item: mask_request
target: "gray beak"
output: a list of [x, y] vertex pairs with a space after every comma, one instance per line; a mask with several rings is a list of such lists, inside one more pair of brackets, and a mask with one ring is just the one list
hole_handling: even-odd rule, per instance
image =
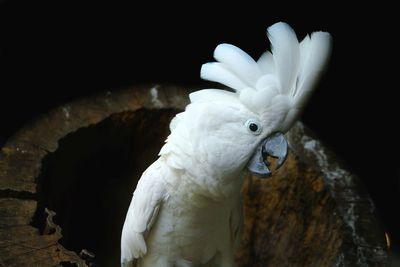
[[250, 160], [248, 164], [248, 170], [253, 174], [258, 176], [262, 178], [269, 178], [272, 174], [268, 167], [270, 164], [267, 159], [268, 155], [272, 157], [277, 158], [277, 165], [275, 170], [282, 166], [287, 157], [288, 151], [288, 144], [282, 132], [278, 132], [273, 134], [272, 134], [262, 141], [258, 147]]

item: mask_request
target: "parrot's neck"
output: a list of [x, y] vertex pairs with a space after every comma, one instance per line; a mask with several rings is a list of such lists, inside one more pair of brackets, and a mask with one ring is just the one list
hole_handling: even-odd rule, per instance
[[225, 198], [239, 193], [243, 182], [243, 172], [251, 154], [246, 152], [242, 153], [232, 150], [235, 156], [229, 154], [223, 149], [231, 149], [233, 141], [221, 139], [217, 146], [215, 146], [215, 139], [205, 137], [199, 134], [194, 130], [190, 128], [191, 124], [186, 121], [178, 123], [186, 113], [182, 113], [177, 119], [177, 124], [167, 139], [159, 154], [161, 160], [175, 172], [179, 173], [179, 177], [191, 182], [195, 186], [200, 194], [214, 198]]
[[174, 160], [170, 158], [177, 155], [162, 155], [159, 160], [170, 167], [173, 172], [179, 174], [180, 179], [184, 179], [184, 183], [190, 182], [195, 190], [195, 192], [206, 197], [212, 198], [214, 200], [219, 200], [240, 194], [240, 190], [243, 183], [243, 172], [244, 166], [238, 166], [237, 170], [224, 171], [209, 165], [196, 161], [196, 158], [185, 158], [185, 162], [184, 166], [178, 168], [178, 167], [169, 163]]

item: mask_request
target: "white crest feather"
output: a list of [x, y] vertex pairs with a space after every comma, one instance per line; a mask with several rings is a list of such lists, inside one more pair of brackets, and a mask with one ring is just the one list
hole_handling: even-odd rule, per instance
[[207, 63], [202, 65], [201, 69], [201, 73], [200, 75], [202, 79], [208, 80], [220, 83], [225, 85], [237, 91], [239, 91], [247, 86], [238, 76], [230, 71], [223, 63], [216, 62], [214, 63]]
[[237, 98], [236, 94], [231, 92], [218, 89], [205, 89], [197, 91], [196, 91], [190, 94], [189, 96], [190, 100], [192, 103], [199, 102], [205, 102], [220, 101], [231, 102], [236, 100], [237, 102]]
[[282, 94], [286, 95], [291, 92], [294, 88], [294, 84], [296, 80], [298, 74], [299, 64], [299, 56], [300, 52], [299, 45], [296, 35], [292, 28], [288, 24], [280, 22], [269, 27], [267, 31], [269, 39], [271, 43], [271, 48], [275, 66], [275, 73], [280, 83], [280, 87], [279, 89]]
[[225, 64], [227, 68], [237, 75], [237, 77], [244, 81], [247, 86], [254, 87], [257, 80], [261, 74], [259, 67], [252, 57], [251, 57], [245, 52], [239, 48], [230, 44], [221, 44], [216, 47], [214, 54], [214, 58], [218, 61]]
[[270, 74], [275, 72], [274, 61], [272, 53], [269, 51], [265, 51], [258, 60], [257, 63], [262, 73], [266, 74]]
[[301, 57], [300, 62], [300, 72], [298, 76], [298, 83], [296, 87], [296, 91], [294, 95], [295, 101], [296, 106], [300, 108], [303, 107], [310, 94], [323, 71], [324, 70], [331, 52], [331, 37], [329, 33], [325, 32], [315, 32], [311, 34], [311, 38], [307, 36], [300, 44]]
[[[261, 55], [257, 62], [242, 50], [230, 44], [221, 44], [215, 49], [214, 56], [218, 62], [203, 64], [200, 75], [204, 79], [221, 83], [235, 90], [241, 102], [251, 110], [263, 116], [282, 116], [284, 117], [273, 121], [280, 121], [279, 125], [275, 125], [275, 130], [286, 132], [296, 120], [315, 86], [328, 60], [331, 49], [331, 35], [326, 32], [315, 32], [305, 37], [300, 44], [295, 33], [288, 24], [280, 22], [273, 25], [267, 29], [267, 34], [271, 44], [272, 53], [268, 51]], [[277, 95], [287, 98], [284, 103], [287, 112], [283, 112], [282, 107], [271, 102]], [[221, 97], [214, 91], [207, 93], [207, 98]]]

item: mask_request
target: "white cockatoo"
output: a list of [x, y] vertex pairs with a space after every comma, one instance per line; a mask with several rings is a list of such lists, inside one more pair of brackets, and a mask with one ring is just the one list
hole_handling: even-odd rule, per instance
[[121, 266], [132, 266], [136, 259], [138, 267], [193, 267], [197, 266], [224, 267], [234, 266], [234, 252], [239, 243], [243, 218], [243, 211], [240, 192], [245, 170], [265, 177], [270, 176], [269, 163], [266, 159], [267, 155], [278, 158], [277, 166], [281, 166], [287, 155], [287, 144], [283, 134], [288, 131], [300, 114], [325, 66], [331, 50], [331, 35], [325, 32], [315, 32], [305, 38], [299, 43], [295, 33], [289, 25], [280, 21], [268, 28], [267, 32], [271, 45], [271, 52], [267, 51], [256, 61], [239, 48], [229, 44], [220, 44], [215, 48], [214, 57], [218, 62], [204, 64], [201, 69], [201, 77], [206, 80], [218, 82], [231, 88], [234, 92], [217, 89], [205, 89], [190, 94], [190, 103], [183, 112], [176, 115], [170, 123], [171, 132], [159, 154], [159, 158], [143, 173], [134, 192], [123, 228], [121, 240]]

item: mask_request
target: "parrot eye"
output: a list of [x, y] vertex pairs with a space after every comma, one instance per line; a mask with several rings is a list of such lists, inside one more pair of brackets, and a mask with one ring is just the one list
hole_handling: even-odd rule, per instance
[[259, 135], [260, 134], [262, 130], [262, 126], [261, 125], [257, 120], [253, 119], [249, 119], [245, 124], [246, 128], [253, 134], [255, 135]]

